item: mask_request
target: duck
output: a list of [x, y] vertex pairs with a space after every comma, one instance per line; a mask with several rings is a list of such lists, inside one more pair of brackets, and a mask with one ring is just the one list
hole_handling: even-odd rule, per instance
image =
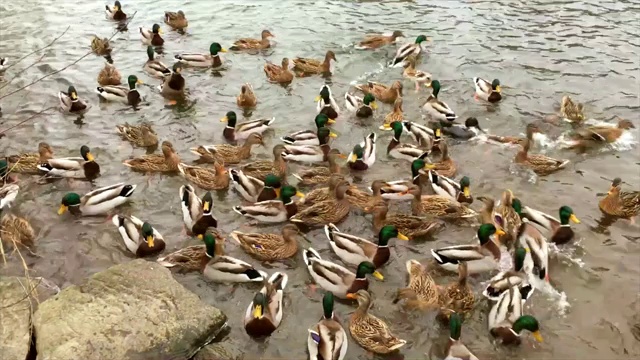
[[397, 98], [403, 96], [402, 89], [403, 91], [403, 84], [399, 81], [395, 81], [391, 86], [387, 86], [383, 84], [376, 82], [370, 81], [366, 84], [359, 84], [355, 85], [356, 89], [362, 91], [365, 95], [371, 93], [378, 101], [388, 104], [394, 104]]
[[416, 122], [404, 121], [402, 123], [405, 131], [411, 135], [413, 139], [417, 142], [420, 147], [434, 151], [433, 149], [436, 144], [436, 140], [440, 141], [439, 140], [441, 134], [439, 134], [437, 129], [432, 129], [429, 127], [420, 124]]
[[296, 223], [304, 224], [309, 227], [316, 226], [323, 226], [328, 223], [337, 223], [341, 221], [349, 214], [350, 208], [350, 203], [345, 194], [350, 185], [347, 181], [343, 181], [335, 187], [334, 198], [319, 202], [316, 203], [309, 207], [299, 211], [289, 219], [291, 222]]
[[143, 221], [134, 216], [115, 215], [112, 219], [113, 224], [117, 227], [127, 249], [137, 257], [141, 257], [152, 256], [160, 253], [165, 249], [166, 245], [164, 239], [160, 233], [146, 221]]
[[422, 43], [426, 41], [430, 41], [430, 39], [423, 35], [419, 35], [413, 43], [408, 43], [401, 46], [397, 49], [394, 59], [389, 63], [389, 66], [394, 67], [399, 67], [403, 66], [408, 56], [412, 55], [420, 56], [423, 50], [422, 47]]
[[445, 299], [441, 295], [442, 288], [440, 289], [428, 271], [426, 266], [413, 259], [409, 259], [405, 264], [407, 272], [409, 276], [409, 282], [406, 288], [398, 289], [396, 296], [392, 302], [396, 304], [402, 301], [405, 308], [412, 310], [432, 310], [439, 309], [441, 305], [441, 300]]
[[199, 156], [199, 161], [202, 162], [212, 163], [219, 162], [225, 164], [236, 164], [251, 157], [251, 152], [254, 145], [264, 145], [262, 134], [256, 133], [251, 133], [246, 139], [243, 145], [237, 146], [227, 144], [211, 145], [202, 145], [189, 149], [192, 153]]
[[331, 90], [328, 85], [324, 84], [321, 88], [319, 95], [315, 99], [317, 106], [317, 112], [320, 114], [324, 114], [331, 119], [335, 120], [339, 115], [340, 109], [332, 94]]
[[377, 270], [387, 263], [390, 257], [389, 243], [391, 239], [397, 239], [406, 241], [410, 239], [398, 231], [396, 227], [392, 225], [383, 226], [379, 231], [377, 244], [367, 239], [340, 231], [335, 224], [330, 223], [324, 226], [324, 231], [330, 246], [334, 253], [346, 264], [357, 266], [363, 262], [371, 262]]
[[164, 63], [155, 58], [155, 51], [153, 47], [149, 45], [147, 48], [147, 52], [148, 60], [144, 63], [143, 69], [146, 73], [153, 77], [163, 79], [172, 73], [172, 70], [167, 67]]
[[458, 270], [458, 264], [463, 261], [467, 262], [468, 272], [470, 274], [482, 273], [499, 269], [502, 255], [501, 250], [491, 237], [503, 235], [504, 231], [495, 227], [493, 224], [482, 224], [479, 228], [477, 234], [479, 241], [479, 245], [470, 244], [466, 245], [457, 245], [436, 249], [432, 249], [431, 253], [439, 266], [448, 271], [455, 272]]
[[392, 112], [387, 114], [384, 119], [384, 124], [380, 128], [384, 130], [386, 129], [390, 129], [389, 125], [393, 122], [397, 122], [401, 123], [404, 119], [403, 108], [402, 109], [403, 102], [402, 97], [396, 98]]
[[78, 94], [74, 86], [70, 85], [68, 88], [67, 92], [62, 91], [58, 92], [58, 97], [61, 109], [67, 113], [78, 114], [83, 114], [88, 110], [88, 106], [86, 102], [78, 97]]
[[416, 185], [412, 185], [407, 192], [413, 195], [412, 206], [412, 214], [416, 216], [430, 215], [446, 219], [455, 220], [475, 218], [479, 215], [475, 211], [448, 197], [440, 195], [422, 195], [422, 190], [420, 186]]
[[38, 169], [48, 177], [72, 178], [93, 180], [100, 175], [100, 167], [95, 161], [95, 159], [88, 146], [84, 145], [80, 148], [81, 157], [53, 158], [49, 159], [38, 165]]
[[370, 295], [366, 290], [362, 289], [355, 293], [349, 294], [349, 298], [358, 300], [358, 307], [351, 317], [349, 327], [350, 332], [354, 340], [363, 348], [374, 353], [383, 354], [391, 353], [397, 350], [406, 344], [406, 341], [392, 334], [387, 323], [375, 316], [369, 313], [369, 310], [372, 306], [372, 300]]
[[592, 126], [575, 130], [574, 134], [572, 136], [572, 140], [569, 140], [569, 148], [573, 149], [577, 149], [583, 152], [588, 148], [600, 145], [614, 143], [627, 131], [636, 128], [631, 121], [624, 119], [620, 119], [615, 127], [600, 125], [602, 126]]
[[403, 74], [403, 77], [407, 78], [415, 83], [415, 89], [418, 93], [421, 84], [424, 84], [427, 88], [431, 86], [431, 81], [432, 75], [429, 73], [421, 71], [416, 69], [417, 57], [413, 55], [408, 56], [405, 62]]
[[146, 29], [142, 27], [139, 27], [139, 31], [141, 35], [141, 41], [146, 45], [159, 46], [163, 46], [164, 40], [160, 35], [162, 31], [159, 24], [153, 24], [151, 30]]
[[169, 104], [175, 105], [177, 103], [176, 99], [184, 97], [186, 82], [184, 78], [181, 73], [182, 71], [182, 65], [178, 62], [173, 65], [171, 74], [167, 75], [160, 86], [160, 91], [161, 95], [169, 100]]
[[283, 317], [283, 292], [288, 281], [288, 277], [285, 273], [275, 272], [256, 295], [248, 306], [244, 318], [244, 327], [247, 334], [253, 337], [262, 337], [271, 335], [278, 327]]
[[293, 80], [294, 74], [290, 70], [292, 67], [292, 63], [289, 58], [282, 58], [281, 67], [269, 61], [266, 62], [264, 66], [264, 71], [267, 78], [270, 82], [284, 84], [290, 84]]
[[174, 147], [170, 141], [164, 140], [161, 145], [162, 154], [156, 154], [144, 155], [138, 158], [128, 159], [123, 162], [124, 165], [134, 170], [150, 173], [151, 172], [178, 172], [178, 166], [180, 163], [180, 158], [177, 154]]
[[370, 93], [367, 94], [362, 98], [356, 96], [347, 92], [345, 95], [345, 102], [347, 110], [354, 113], [359, 118], [367, 118], [372, 116], [374, 111], [378, 108], [374, 95]]
[[18, 194], [19, 190], [19, 186], [16, 184], [5, 184], [0, 187], [0, 209], [9, 208], [14, 201]]
[[1, 214], [4, 207], [0, 207], [0, 242], [9, 243], [13, 244], [15, 248], [19, 245], [30, 248], [35, 244], [36, 234], [29, 221], [25, 218], [17, 216], [13, 214]]
[[492, 221], [495, 226], [505, 231], [505, 236], [503, 242], [507, 244], [516, 239], [517, 237], [518, 230], [522, 224], [522, 221], [520, 215], [520, 201], [515, 202], [515, 207], [514, 204], [515, 198], [511, 190], [505, 190], [502, 194], [500, 202], [494, 209], [492, 215], [493, 219]]
[[457, 165], [449, 155], [448, 146], [446, 142], [442, 141], [439, 146], [441, 153], [441, 157], [440, 161], [428, 165], [429, 169], [437, 173], [438, 175], [448, 177], [450, 178], [456, 175], [457, 171]]
[[491, 309], [488, 316], [488, 323], [489, 331], [502, 345], [519, 345], [521, 342], [521, 333], [524, 329], [530, 331], [536, 340], [541, 343], [543, 339], [539, 331], [539, 322], [532, 315], [522, 315], [522, 309], [524, 302], [519, 288], [514, 286], [501, 294], [498, 300]]
[[364, 40], [360, 41], [356, 47], [358, 49], [376, 49], [386, 45], [391, 44], [396, 42], [397, 38], [404, 37], [403, 31], [395, 30], [389, 35], [367, 35]]
[[305, 263], [314, 282], [325, 290], [331, 292], [336, 296], [342, 299], [349, 299], [348, 295], [356, 292], [362, 289], [367, 289], [369, 285], [369, 281], [366, 276], [370, 274], [379, 280], [384, 280], [383, 275], [377, 271], [372, 263], [366, 261], [359, 264], [355, 273], [340, 265], [321, 258], [318, 252], [314, 248], [303, 249], [303, 258]]
[[[537, 273], [539, 279], [549, 281], [548, 259], [549, 257], [549, 246], [547, 240], [536, 226], [525, 217], [522, 217], [522, 223], [517, 234], [517, 241], [518, 245], [523, 247], [528, 250], [525, 258], [524, 269], [526, 273], [531, 274]], [[520, 200], [516, 198], [513, 201], [513, 206], [520, 216], [522, 206]]]
[[209, 48], [209, 53], [181, 53], [174, 56], [176, 60], [182, 63], [192, 67], [211, 67], [215, 69], [222, 67], [223, 63], [219, 53], [224, 53], [228, 51], [222, 47], [219, 43], [213, 42]]
[[122, 9], [121, 5], [119, 1], [115, 1], [113, 8], [109, 8], [109, 6], [105, 5], [106, 10], [105, 10], [107, 18], [109, 18], [116, 21], [123, 21], [127, 19], [127, 15], [122, 11]]
[[411, 239], [431, 236], [445, 226], [441, 221], [435, 220], [433, 221], [425, 217], [400, 214], [388, 215], [388, 206], [384, 201], [380, 201], [364, 209], [365, 213], [369, 213], [373, 214], [373, 227], [376, 232], [386, 225], [393, 225], [402, 233]]
[[449, 316], [449, 324], [450, 336], [445, 350], [447, 355], [444, 360], [480, 360], [460, 341], [461, 334], [462, 318], [455, 312]]
[[188, 21], [183, 11], [180, 10], [176, 12], [166, 11], [165, 10], [164, 23], [176, 30], [180, 30], [184, 29], [188, 27]]
[[585, 119], [583, 112], [584, 104], [572, 101], [571, 97], [565, 95], [562, 97], [561, 104], [560, 112], [566, 121], [571, 122], [580, 123]]
[[367, 207], [379, 201], [384, 201], [388, 200], [382, 197], [383, 191], [386, 185], [384, 181], [379, 179], [373, 181], [371, 185], [368, 189], [362, 189], [355, 186], [350, 187], [346, 192], [346, 196], [349, 202], [353, 207], [362, 211]]
[[345, 176], [338, 174], [334, 174], [329, 177], [328, 186], [314, 189], [303, 197], [298, 203], [298, 212], [312, 206], [317, 203], [332, 199], [335, 195], [336, 187], [345, 180]]
[[282, 185], [280, 178], [276, 175], [270, 174], [266, 176], [264, 181], [258, 179], [250, 176], [245, 175], [243, 171], [236, 169], [230, 169], [229, 174], [235, 188], [245, 200], [252, 203], [270, 200], [274, 200], [280, 197], [280, 193]]
[[236, 102], [238, 106], [243, 109], [250, 109], [255, 108], [257, 103], [257, 99], [253, 89], [252, 84], [246, 83], [241, 86], [241, 90], [240, 94], [236, 98]]
[[[438, 122], [434, 124], [435, 126], [440, 125], [441, 131], [443, 133], [450, 137], [462, 140], [469, 140], [481, 134], [486, 132], [480, 127], [478, 119], [474, 117], [468, 117], [463, 124], [458, 124], [446, 122]], [[487, 135], [487, 136], [490, 139], [496, 135]]]
[[110, 46], [110, 42], [108, 38], [101, 38], [95, 35], [92, 37], [91, 44], [91, 48], [93, 52], [97, 55], [101, 56], [105, 56], [109, 55], [112, 51], [113, 50]]
[[243, 233], [239, 231], [234, 231], [230, 233], [230, 237], [238, 243], [247, 254], [261, 261], [276, 261], [291, 258], [297, 254], [298, 246], [297, 237], [299, 236], [309, 241], [298, 229], [295, 224], [286, 224], [282, 229], [280, 234], [258, 233]]
[[261, 39], [247, 38], [243, 38], [236, 40], [233, 44], [229, 49], [234, 51], [249, 50], [261, 50], [266, 49], [271, 47], [271, 42], [270, 44], [269, 38], [274, 38], [275, 36], [268, 30], [263, 30], [261, 33]]
[[601, 211], [605, 214], [610, 216], [628, 219], [633, 223], [634, 221], [634, 217], [640, 213], [640, 191], [622, 191], [621, 186], [622, 182], [621, 178], [617, 177], [612, 181], [611, 186], [605, 198], [601, 199], [598, 204]]
[[138, 84], [144, 83], [134, 75], [130, 75], [127, 80], [128, 88], [124, 86], [105, 86], [97, 87], [96, 91], [101, 98], [107, 101], [122, 102], [128, 105], [136, 106], [142, 102], [142, 98], [136, 86]]
[[315, 116], [314, 122], [316, 126], [316, 130], [300, 130], [280, 138], [285, 144], [294, 145], [319, 145], [320, 143], [318, 137], [318, 129], [322, 128], [335, 123], [335, 119], [330, 119], [327, 115], [320, 113]]
[[334, 294], [328, 291], [324, 294], [322, 303], [323, 309], [323, 316], [320, 321], [308, 330], [309, 331], [307, 343], [310, 359], [320, 359], [343, 360], [345, 359], [348, 347], [348, 339], [344, 329], [334, 314]]
[[203, 196], [202, 199], [198, 197], [193, 186], [186, 184], [180, 187], [179, 192], [179, 196], [181, 203], [181, 208], [183, 216], [183, 222], [188, 234], [195, 236], [201, 240], [210, 228], [217, 228], [217, 219], [213, 214], [213, 200], [211, 192], [207, 191]]
[[106, 214], [119, 206], [124, 204], [129, 201], [137, 186], [133, 184], [119, 183], [99, 188], [88, 193], [82, 196], [72, 192], [65, 194], [62, 199], [61, 204], [58, 210], [58, 215], [62, 215], [67, 211], [76, 216], [92, 216]]
[[550, 234], [550, 241], [556, 244], [565, 244], [569, 242], [574, 238], [575, 234], [571, 227], [570, 221], [580, 225], [580, 221], [573, 211], [571, 207], [564, 205], [559, 208], [559, 220], [550, 215], [527, 206], [522, 207], [520, 215], [543, 229]]
[[287, 163], [282, 155], [286, 150], [284, 145], [279, 144], [274, 147], [272, 153], [275, 160], [262, 160], [253, 162], [242, 166], [240, 169], [245, 175], [253, 177], [262, 181], [264, 181], [267, 175], [273, 174], [284, 180], [287, 175]]
[[275, 122], [275, 118], [265, 119], [258, 119], [237, 123], [237, 114], [233, 111], [228, 111], [220, 121], [222, 122], [226, 122], [227, 124], [223, 132], [223, 136], [230, 141], [235, 141], [247, 139], [251, 133], [255, 133], [262, 134]]
[[412, 161], [418, 158], [426, 158], [430, 152], [412, 144], [402, 144], [400, 140], [404, 127], [401, 121], [394, 121], [389, 124], [385, 123], [384, 127], [393, 130], [394, 134], [387, 148], [387, 155], [393, 158]]
[[328, 160], [328, 155], [331, 149], [329, 143], [328, 145], [329, 138], [334, 138], [338, 136], [326, 127], [318, 128], [317, 134], [320, 145], [285, 145], [285, 150], [282, 154], [282, 156], [285, 160], [290, 161], [304, 162], [311, 163], [324, 162]]
[[501, 272], [489, 280], [489, 283], [483, 291], [483, 296], [490, 300], [495, 302], [499, 300], [502, 293], [515, 286], [520, 288], [521, 292], [527, 295], [522, 299], [526, 301], [533, 293], [533, 288], [528, 281], [528, 276], [524, 269], [524, 264], [527, 251], [524, 247], [517, 246], [514, 252], [514, 263], [512, 269]]
[[231, 180], [228, 172], [223, 163], [215, 162], [212, 168], [206, 168], [197, 166], [193, 166], [182, 163], [178, 163], [178, 171], [187, 181], [191, 182], [201, 188], [207, 190], [222, 190], [228, 188]]
[[250, 264], [239, 259], [228, 256], [222, 254], [222, 248], [216, 239], [223, 241], [218, 234], [215, 237], [211, 232], [207, 232], [203, 237], [204, 245], [190, 246], [160, 258], [156, 261], [161, 265], [168, 268], [178, 267], [184, 271], [197, 271], [202, 273], [206, 279], [216, 282], [243, 283], [250, 282], [263, 283], [268, 276], [264, 271], [257, 270]]
[[279, 223], [284, 222], [297, 213], [297, 204], [291, 199], [295, 196], [303, 197], [305, 196], [294, 187], [289, 185], [284, 185], [280, 191], [280, 198], [276, 200], [271, 200], [259, 202], [249, 205], [241, 205], [233, 207], [233, 211], [245, 217], [257, 220], [262, 223]]
[[294, 70], [297, 70], [299, 76], [303, 76], [317, 74], [331, 74], [334, 72], [335, 64], [337, 61], [334, 51], [328, 50], [325, 55], [324, 61], [319, 60], [310, 58], [302, 58], [298, 57], [293, 60], [294, 66]]
[[53, 158], [53, 150], [49, 144], [45, 142], [40, 142], [38, 145], [38, 153], [26, 153], [15, 155], [11, 155], [7, 157], [8, 166], [11, 170], [11, 172], [20, 173], [37, 174], [41, 173], [37, 166], [42, 164]]
[[348, 165], [351, 169], [356, 170], [366, 170], [371, 167], [375, 163], [376, 155], [376, 145], [377, 135], [372, 132], [365, 137], [363, 141], [355, 146], [352, 151], [348, 156]]
[[475, 88], [475, 93], [474, 97], [477, 99], [481, 99], [493, 103], [500, 101], [502, 99], [500, 83], [500, 80], [497, 78], [490, 82], [478, 77], [474, 77], [473, 80]]
[[409, 180], [401, 180], [385, 181], [383, 182], [380, 190], [382, 199], [387, 200], [397, 200], [406, 201], [413, 200], [414, 196], [408, 192], [410, 187], [414, 184], [422, 187], [422, 176], [421, 171], [426, 168], [429, 164], [426, 163], [424, 159], [419, 158], [412, 161], [411, 166], [412, 178]]
[[331, 149], [328, 154], [327, 157], [329, 163], [328, 167], [321, 166], [317, 166], [310, 168], [301, 170], [297, 173], [292, 174], [295, 178], [299, 180], [298, 185], [305, 186], [318, 185], [327, 183], [333, 174], [341, 174], [341, 165], [338, 163], [339, 159], [347, 159], [346, 155], [340, 153], [339, 149]]
[[121, 85], [121, 75], [120, 73], [113, 64], [113, 60], [110, 58], [108, 58], [103, 69], [99, 73], [97, 79], [98, 84], [102, 86], [116, 86]]
[[445, 197], [447, 197], [457, 202], [469, 205], [473, 202], [473, 197], [470, 190], [470, 179], [467, 175], [462, 177], [459, 182], [445, 176], [440, 175], [437, 171], [428, 170], [427, 172], [429, 183], [435, 194]]
[[515, 155], [515, 162], [529, 168], [538, 175], [541, 176], [549, 175], [565, 168], [570, 161], [565, 159], [561, 160], [556, 159], [540, 154], [528, 154], [533, 140], [533, 134], [536, 130], [536, 126], [532, 123], [527, 125], [527, 137], [521, 150]]
[[126, 123], [124, 124], [116, 125], [116, 131], [122, 139], [126, 140], [136, 146], [143, 147], [154, 147], [158, 145], [158, 138], [156, 133], [152, 128], [151, 124], [147, 123], [143, 123], [137, 126]]
[[6, 57], [0, 57], [0, 76], [4, 74], [4, 73], [7, 69], [9, 64], [8, 58]]
[[458, 279], [444, 287], [443, 294], [447, 302], [447, 304], [444, 309], [441, 309], [440, 314], [449, 317], [454, 313], [464, 318], [468, 318], [470, 313], [473, 309], [475, 304], [475, 295], [473, 290], [469, 285], [467, 280], [468, 274], [468, 266], [466, 262], [463, 261], [458, 264]]
[[438, 99], [439, 92], [441, 89], [441, 85], [438, 79], [431, 82], [432, 94], [427, 98], [426, 102], [422, 105], [422, 109], [426, 111], [429, 116], [433, 119], [439, 121], [454, 121], [457, 117], [454, 111], [444, 102]]

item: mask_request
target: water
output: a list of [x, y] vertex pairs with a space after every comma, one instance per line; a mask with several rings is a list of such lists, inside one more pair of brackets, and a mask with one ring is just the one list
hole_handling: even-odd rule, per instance
[[[409, 40], [422, 33], [435, 39], [420, 67], [442, 81], [441, 98], [455, 110], [461, 120], [476, 115], [482, 126], [499, 135], [522, 134], [525, 124], [551, 113], [564, 93], [585, 104], [587, 117], [612, 122], [616, 114], [638, 124], [638, 3], [629, 1], [408, 1], [249, 1], [185, 2], [143, 0], [123, 3], [125, 13], [138, 12], [126, 33], [117, 34], [113, 41], [115, 64], [125, 77], [135, 73], [148, 85], [141, 88], [149, 103], [136, 111], [118, 104], [100, 104], [93, 90], [104, 59], [93, 55], [14, 96], [0, 100], [4, 114], [0, 121], [3, 130], [47, 106], [57, 105], [56, 93], [71, 84], [94, 106], [78, 126], [74, 118], [55, 112], [10, 131], [1, 143], [4, 154], [35, 150], [39, 141], [49, 141], [58, 156], [76, 156], [82, 143], [90, 146], [104, 172], [94, 187], [128, 180], [139, 185], [132, 205], [121, 210], [151, 221], [168, 240], [168, 252], [197, 242], [180, 233], [182, 222], [177, 192], [183, 181], [178, 175], [146, 177], [121, 166], [122, 160], [145, 152], [119, 140], [114, 131], [116, 123], [152, 121], [161, 139], [171, 140], [186, 163], [194, 159], [187, 149], [200, 144], [223, 142], [219, 119], [227, 110], [236, 110], [235, 98], [243, 82], [252, 83], [260, 102], [252, 117], [276, 116], [275, 130], [266, 136], [267, 148], [258, 148], [254, 158], [268, 158], [279, 137], [296, 129], [311, 129], [317, 92], [324, 80], [319, 77], [296, 79], [288, 89], [268, 83], [261, 69], [266, 59], [280, 64], [281, 57], [310, 56], [320, 58], [331, 48], [339, 61], [330, 85], [339, 103], [352, 82], [370, 79], [387, 83], [400, 78], [401, 70], [382, 68], [393, 55], [393, 47], [369, 52], [352, 49], [365, 33], [403, 30]], [[453, 143], [450, 150], [462, 173], [472, 178], [472, 193], [497, 197], [507, 187], [528, 205], [555, 215], [561, 205], [570, 205], [583, 224], [575, 226], [577, 240], [550, 259], [550, 276], [555, 289], [567, 299], [537, 291], [526, 311], [540, 319], [545, 344], [532, 346], [529, 341], [516, 350], [494, 347], [486, 329], [487, 306], [482, 300], [462, 331], [465, 343], [482, 359], [524, 358], [529, 359], [618, 359], [640, 354], [640, 346], [630, 330], [637, 326], [639, 257], [638, 228], [620, 220], [607, 229], [592, 230], [600, 217], [596, 194], [607, 191], [612, 177], [621, 176], [627, 188], [639, 189], [637, 147], [613, 148], [580, 156], [551, 147], [543, 152], [572, 160], [566, 171], [530, 181], [528, 173], [512, 172], [510, 165], [517, 149], [478, 142]], [[63, 287], [79, 282], [91, 274], [131, 259], [114, 226], [103, 218], [74, 220], [54, 213], [64, 192], [86, 193], [93, 187], [87, 183], [62, 181], [46, 185], [37, 184], [34, 178], [22, 177], [19, 201], [14, 211], [30, 219], [38, 234], [37, 256], [26, 257], [34, 273]], [[111, 36], [115, 24], [105, 20], [102, 2], [26, 1], [0, 3], [0, 55], [15, 59], [48, 43], [70, 25], [69, 32], [45, 52], [46, 56], [1, 91], [3, 95], [73, 61], [89, 51], [90, 35]], [[261, 358], [306, 358], [306, 329], [321, 317], [321, 294], [309, 295], [304, 286], [311, 281], [299, 255], [294, 263], [259, 265], [268, 271], [283, 270], [289, 274], [284, 319], [278, 331], [265, 341], [252, 341], [242, 329], [242, 314], [258, 287], [244, 285], [231, 292], [232, 286], [207, 283], [196, 274], [176, 275], [178, 281], [227, 313], [232, 330], [228, 341]], [[174, 53], [185, 51], [205, 51], [213, 40], [228, 47], [235, 38], [256, 37], [266, 27], [276, 35], [276, 46], [262, 54], [226, 54], [228, 69], [216, 75], [206, 70], [185, 71], [190, 104], [179, 108], [166, 107], [154, 87], [160, 83], [141, 72], [147, 56], [136, 28], [162, 22], [163, 10], [185, 10], [190, 25], [185, 36], [164, 27], [166, 44], [164, 61], [169, 64]], [[402, 350], [406, 359], [441, 358], [448, 334], [428, 315], [406, 313], [391, 303], [396, 289], [405, 285], [405, 261], [410, 258], [427, 261], [431, 247], [471, 242], [474, 229], [449, 226], [435, 242], [398, 245], [390, 263], [384, 268], [385, 282], [373, 282], [374, 313], [388, 320], [394, 332], [409, 342]], [[375, 119], [363, 123], [342, 115], [333, 129], [340, 135], [332, 145], [346, 152], [367, 133], [378, 127], [391, 107], [382, 106]], [[373, 179], [408, 178], [408, 164], [388, 161], [383, 152], [390, 138], [388, 133], [379, 137], [378, 163], [359, 181], [368, 186]], [[241, 200], [234, 191], [217, 194], [215, 211], [222, 231], [250, 230], [230, 208]], [[471, 77], [500, 78], [506, 98], [496, 106], [474, 101]], [[405, 82], [405, 113], [407, 120], [422, 121], [419, 109], [427, 94], [415, 94], [411, 83]], [[373, 236], [369, 219], [354, 211], [339, 229]], [[323, 256], [333, 259], [321, 229], [308, 233]], [[367, 359], [366, 353], [351, 340], [348, 359]], [[346, 326], [352, 307], [340, 303], [335, 310]], [[229, 254], [255, 263], [230, 241], [225, 248]], [[20, 263], [14, 257], [2, 271], [6, 274], [20, 274]], [[5, 79], [29, 65], [36, 55], [8, 70]], [[438, 275], [438, 283], [454, 282], [455, 277]], [[471, 279], [479, 291], [484, 277]], [[279, 227], [264, 226], [257, 231], [279, 231]], [[391, 211], [409, 211], [406, 206]]]

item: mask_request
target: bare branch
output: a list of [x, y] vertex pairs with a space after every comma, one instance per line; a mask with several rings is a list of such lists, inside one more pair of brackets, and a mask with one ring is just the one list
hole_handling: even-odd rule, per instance
[[48, 44], [47, 45], [32, 52], [20, 58], [15, 62], [9, 65], [6, 69], [8, 69], [12, 67], [21, 61], [33, 54], [49, 47], [52, 45], [59, 39], [70, 29], [70, 24], [64, 31], [64, 32], [54, 39]]
[[7, 82], [1, 87], [0, 86], [0, 90], [11, 84], [13, 80], [19, 77], [19, 75], [20, 75], [30, 68], [39, 63], [46, 55], [46, 53], [43, 53], [38, 59], [28, 66], [18, 72]]
[[21, 125], [46, 112], [47, 111], [57, 108], [53, 106], [40, 111], [27, 118], [16, 124], [8, 128], [1, 131], [0, 130], [0, 135], [1, 135], [8, 131]]

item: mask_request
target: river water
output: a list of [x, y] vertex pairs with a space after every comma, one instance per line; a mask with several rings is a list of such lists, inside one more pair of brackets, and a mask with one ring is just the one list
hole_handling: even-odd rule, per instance
[[[617, 115], [639, 124], [638, 2], [625, 0], [448, 1], [192, 1], [122, 1], [125, 13], [138, 12], [127, 31], [113, 38], [115, 64], [124, 76], [135, 74], [152, 87], [160, 83], [141, 72], [147, 56], [136, 28], [162, 22], [163, 10], [184, 10], [190, 22], [184, 36], [163, 26], [165, 33], [165, 64], [179, 51], [205, 51], [213, 40], [227, 47], [239, 37], [257, 37], [263, 28], [276, 35], [274, 48], [259, 54], [226, 54], [228, 69], [219, 73], [185, 70], [190, 104], [166, 108], [159, 93], [149, 85], [140, 87], [148, 102], [137, 111], [117, 104], [100, 104], [95, 93], [96, 77], [105, 60], [93, 55], [17, 94], [0, 100], [4, 115], [0, 119], [2, 130], [42, 109], [57, 104], [56, 92], [72, 84], [92, 106], [80, 125], [75, 118], [54, 111], [10, 131], [1, 141], [3, 154], [35, 150], [41, 140], [51, 144], [57, 156], [76, 156], [81, 144], [89, 145], [101, 166], [102, 174], [95, 184], [61, 181], [44, 185], [36, 183], [36, 178], [22, 177], [19, 200], [12, 210], [30, 219], [38, 234], [36, 255], [25, 258], [36, 276], [43, 276], [63, 287], [81, 282], [85, 277], [131, 258], [113, 225], [103, 219], [58, 217], [55, 211], [63, 194], [71, 189], [82, 194], [94, 187], [124, 181], [139, 184], [132, 205], [121, 210], [151, 221], [168, 241], [167, 252], [198, 242], [183, 235], [178, 189], [185, 182], [178, 176], [146, 177], [121, 165], [123, 159], [145, 153], [120, 140], [113, 131], [116, 123], [150, 121], [162, 139], [171, 140], [185, 162], [195, 159], [187, 149], [200, 144], [221, 143], [223, 125], [218, 121], [227, 110], [236, 110], [235, 98], [243, 82], [252, 83], [260, 103], [252, 116], [276, 116], [274, 130], [265, 136], [267, 147], [257, 149], [255, 158], [268, 158], [279, 137], [293, 130], [311, 128], [315, 110], [314, 98], [324, 81], [321, 77], [297, 78], [288, 89], [268, 83], [261, 69], [266, 59], [280, 64], [281, 57], [307, 56], [321, 58], [328, 49], [335, 51], [338, 67], [330, 82], [339, 104], [352, 83], [369, 79], [388, 83], [400, 78], [401, 70], [384, 68], [383, 64], [393, 56], [393, 48], [364, 52], [352, 47], [366, 33], [402, 30], [409, 40], [423, 33], [434, 40], [420, 68], [430, 72], [444, 84], [440, 96], [464, 119], [475, 115], [486, 130], [501, 135], [521, 134], [526, 124], [550, 113], [565, 93], [586, 104], [586, 117], [611, 122]], [[526, 311], [538, 317], [545, 342], [537, 346], [528, 341], [516, 350], [493, 346], [486, 327], [487, 304], [480, 300], [471, 319], [464, 324], [463, 341], [482, 359], [623, 359], [640, 355], [638, 286], [639, 264], [638, 227], [621, 220], [607, 228], [597, 227], [600, 216], [597, 193], [606, 192], [613, 177], [623, 177], [625, 189], [639, 189], [636, 131], [628, 141], [605, 150], [578, 155], [551, 147], [544, 150], [551, 155], [572, 160], [566, 170], [539, 180], [511, 166], [516, 149], [477, 142], [453, 143], [450, 152], [459, 165], [459, 173], [471, 177], [473, 193], [497, 197], [509, 187], [527, 205], [554, 214], [561, 205], [570, 205], [583, 223], [575, 226], [576, 240], [551, 256], [550, 273], [556, 294], [536, 293]], [[70, 25], [69, 31], [44, 53], [42, 60], [0, 91], [0, 96], [70, 63], [89, 51], [90, 35], [111, 36], [115, 25], [105, 19], [102, 2], [42, 1], [26, 0], [0, 3], [0, 56], [14, 60], [50, 42]], [[231, 292], [232, 286], [204, 282], [198, 274], [176, 275], [177, 280], [228, 315], [232, 330], [228, 340], [256, 358], [306, 358], [306, 329], [321, 317], [321, 291], [312, 296], [304, 287], [311, 281], [300, 255], [291, 263], [258, 265], [270, 271], [283, 270], [289, 274], [284, 319], [279, 329], [265, 341], [251, 340], [242, 329], [242, 316], [257, 287], [242, 285]], [[384, 270], [385, 282], [373, 282], [374, 314], [388, 320], [394, 332], [409, 342], [401, 351], [406, 359], [440, 359], [449, 334], [430, 315], [407, 313], [391, 303], [396, 289], [406, 284], [405, 260], [429, 261], [431, 247], [472, 242], [473, 228], [450, 226], [433, 242], [397, 245], [391, 261]], [[343, 115], [333, 129], [340, 135], [332, 145], [347, 152], [365, 134], [377, 128], [390, 108], [386, 104], [368, 124]], [[379, 139], [378, 163], [358, 181], [407, 178], [409, 165], [384, 157], [389, 133]], [[230, 208], [241, 200], [234, 190], [217, 194], [215, 209], [221, 231], [229, 233], [245, 223]], [[506, 99], [491, 107], [474, 100], [471, 77], [500, 78]], [[414, 92], [412, 84], [405, 82], [405, 118], [423, 122], [419, 109], [427, 94]], [[372, 236], [371, 218], [354, 211], [339, 227], [344, 231]], [[320, 228], [307, 234], [325, 257], [337, 260], [330, 252]], [[38, 53], [7, 71], [3, 84], [39, 57]], [[351, 340], [347, 359], [368, 359], [366, 353]], [[2, 274], [20, 274], [21, 264], [12, 256]], [[230, 255], [256, 263], [229, 241], [225, 249]], [[335, 310], [346, 326], [352, 307], [340, 303]], [[480, 291], [485, 277], [471, 279], [472, 286]], [[444, 285], [456, 277], [439, 275], [435, 280]], [[258, 230], [279, 232], [279, 226], [263, 226]]]

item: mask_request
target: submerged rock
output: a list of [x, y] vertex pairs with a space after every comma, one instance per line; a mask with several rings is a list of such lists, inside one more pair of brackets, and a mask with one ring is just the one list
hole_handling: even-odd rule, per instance
[[225, 340], [225, 341], [210, 344], [201, 349], [195, 356], [192, 360], [244, 360], [244, 356], [242, 352], [238, 350], [239, 346], [237, 346]]
[[0, 282], [0, 358], [5, 359], [17, 359], [21, 360], [25, 359], [29, 351], [31, 339], [31, 319], [32, 305], [36, 302], [31, 300], [31, 287], [36, 285], [30, 285], [29, 280], [25, 278], [11, 277], [3, 277]]
[[199, 348], [213, 339], [225, 326], [227, 318], [221, 311], [204, 303], [194, 294], [188, 291], [174, 279], [169, 270], [153, 262], [140, 259], [114, 266], [89, 278], [84, 284], [71, 286], [63, 290], [56, 296], [42, 303], [35, 315], [36, 345], [39, 360], [76, 359], [146, 359], [187, 359], [193, 356]]

